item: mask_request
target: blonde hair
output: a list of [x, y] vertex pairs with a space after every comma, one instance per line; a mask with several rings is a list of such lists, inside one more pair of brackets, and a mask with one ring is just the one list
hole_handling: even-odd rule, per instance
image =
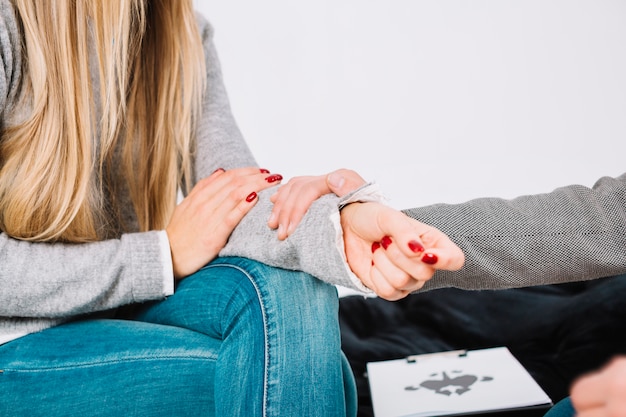
[[[9, 235], [23, 240], [42, 241], [86, 242], [103, 239], [103, 232], [99, 230], [113, 213], [121, 220], [120, 207], [116, 207], [110, 170], [120, 169], [132, 200], [140, 231], [162, 229], [167, 225], [176, 203], [176, 192], [179, 186], [189, 186], [191, 175], [191, 156], [195, 123], [199, 116], [205, 76], [203, 48], [191, 1], [149, 0], [13, 0], [22, 27], [25, 56], [23, 88], [26, 92], [20, 106], [32, 107], [32, 112], [15, 125], [4, 127], [0, 144], [0, 228]], [[116, 149], [121, 152], [120, 167], [113, 166]], [[99, 101], [91, 85], [92, 81], [99, 83]], [[113, 200], [113, 209], [105, 206], [106, 195]], [[95, 52], [96, 64], [89, 64]]]

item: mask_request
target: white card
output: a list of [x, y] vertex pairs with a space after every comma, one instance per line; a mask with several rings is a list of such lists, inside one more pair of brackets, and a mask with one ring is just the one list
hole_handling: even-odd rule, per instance
[[403, 359], [367, 363], [367, 369], [375, 417], [417, 417], [467, 414], [485, 411], [503, 410], [539, 406], [551, 406], [551, 400], [525, 369], [506, 347], [479, 350], [446, 352], [414, 356]]

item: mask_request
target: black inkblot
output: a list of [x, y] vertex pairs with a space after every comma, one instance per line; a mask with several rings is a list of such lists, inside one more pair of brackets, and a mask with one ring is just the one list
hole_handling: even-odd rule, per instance
[[[446, 372], [442, 372], [443, 378], [439, 380], [433, 379], [424, 381], [420, 383], [421, 387], [431, 390], [438, 394], [449, 396], [455, 393], [461, 395], [469, 391], [471, 386], [478, 380], [478, 377], [471, 375], [464, 375], [452, 378], [449, 377]], [[407, 386], [404, 390], [411, 391], [419, 390], [419, 388], [415, 386]], [[492, 381], [494, 377], [484, 376], [480, 381]], [[454, 373], [461, 373], [461, 371], [451, 371]], [[431, 377], [438, 375], [436, 374], [430, 374]]]

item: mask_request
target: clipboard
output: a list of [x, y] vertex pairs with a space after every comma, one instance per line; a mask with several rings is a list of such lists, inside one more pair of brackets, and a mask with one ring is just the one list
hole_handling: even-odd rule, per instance
[[367, 363], [367, 371], [375, 417], [410, 417], [455, 416], [509, 411], [536, 410], [544, 411], [552, 406], [552, 401], [527, 371], [505, 346], [478, 350], [461, 350], [411, 356], [401, 359]]

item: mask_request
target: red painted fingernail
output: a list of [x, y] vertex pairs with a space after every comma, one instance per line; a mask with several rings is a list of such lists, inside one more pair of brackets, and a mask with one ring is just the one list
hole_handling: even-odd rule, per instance
[[246, 201], [248, 202], [252, 202], [257, 197], [257, 193], [256, 192], [252, 192], [246, 197]]
[[382, 247], [386, 250], [391, 244], [392, 242], [391, 238], [388, 236], [384, 236], [381, 241], [381, 243]]
[[372, 243], [371, 249], [372, 253], [373, 253], [381, 247], [381, 244], [379, 242], [376, 242]]
[[427, 264], [432, 265], [438, 262], [438, 257], [434, 254], [429, 253], [425, 253], [422, 258], [422, 262]]
[[271, 183], [275, 182], [280, 181], [283, 179], [282, 175], [278, 174], [274, 174], [264, 179], [268, 182]]
[[260, 168], [260, 172], [262, 173], [269, 174], [270, 172], [269, 170], [262, 168]]
[[374, 260], [371, 261], [371, 262], [372, 267], [373, 266], [375, 265]]
[[408, 242], [408, 246], [412, 252], [418, 253], [419, 252], [423, 252], [425, 249], [423, 245], [417, 241], [413, 240], [412, 240]]
[[224, 169], [222, 168], [217, 168], [213, 173], [213, 174], [220, 171], [224, 171]]

